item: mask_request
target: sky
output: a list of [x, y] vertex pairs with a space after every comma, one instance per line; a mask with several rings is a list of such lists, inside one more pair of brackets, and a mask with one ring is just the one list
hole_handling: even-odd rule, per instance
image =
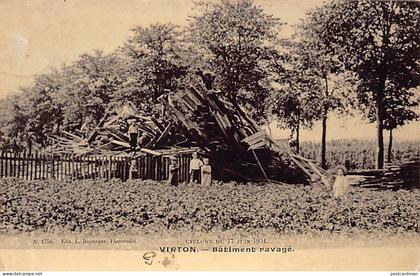
[[[186, 24], [188, 16], [192, 14], [193, 0], [0, 0], [0, 98], [16, 93], [19, 87], [30, 85], [35, 75], [48, 72], [51, 68], [70, 63], [78, 58], [82, 53], [90, 52], [94, 49], [102, 49], [106, 52], [110, 52], [122, 44], [125, 39], [130, 35], [130, 29], [137, 25], [145, 26], [156, 22], [180, 24]], [[274, 15], [287, 24], [283, 29], [282, 34], [286, 36], [291, 33], [291, 25], [298, 23], [310, 9], [322, 4], [321, 0], [255, 0], [266, 12]], [[373, 125], [366, 124], [359, 118], [344, 120], [332, 114], [329, 121], [328, 139], [349, 138], [374, 138], [376, 133]], [[397, 130], [395, 134], [396, 139], [416, 139], [419, 135], [420, 123], [416, 122]], [[301, 132], [302, 140], [319, 140], [321, 136], [319, 123], [313, 130]], [[273, 123], [273, 137], [278, 138], [286, 138], [289, 132], [277, 129]]]

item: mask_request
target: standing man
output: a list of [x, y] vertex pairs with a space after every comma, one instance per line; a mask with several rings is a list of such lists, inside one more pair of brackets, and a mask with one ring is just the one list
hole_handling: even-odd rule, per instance
[[190, 161], [190, 171], [189, 169], [190, 177], [190, 182], [193, 183], [200, 183], [200, 169], [203, 164], [203, 162], [198, 158], [198, 154], [199, 153], [195, 152], [192, 154], [192, 158]]
[[137, 143], [139, 131], [139, 129], [137, 125], [135, 120], [131, 120], [129, 127], [128, 132], [130, 139], [130, 151], [135, 152], [137, 147]]

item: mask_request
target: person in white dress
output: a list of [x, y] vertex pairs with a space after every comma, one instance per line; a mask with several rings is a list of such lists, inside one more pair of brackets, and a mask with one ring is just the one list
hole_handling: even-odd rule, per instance
[[350, 184], [348, 178], [346, 177], [347, 171], [347, 169], [343, 166], [338, 166], [336, 169], [336, 173], [335, 180], [333, 184], [333, 194], [334, 198], [341, 198], [341, 199], [346, 197], [349, 191]]
[[212, 178], [212, 172], [211, 167], [209, 163], [209, 158], [205, 157], [203, 160], [204, 164], [201, 167], [201, 185], [206, 186], [211, 186]]

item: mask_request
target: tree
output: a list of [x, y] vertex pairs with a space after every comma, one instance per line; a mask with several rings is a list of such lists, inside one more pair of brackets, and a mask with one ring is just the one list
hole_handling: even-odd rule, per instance
[[16, 96], [10, 97], [4, 100], [3, 104], [0, 108], [5, 115], [2, 118], [1, 127], [2, 145], [4, 149], [11, 148], [15, 150], [28, 149], [31, 153], [33, 146], [42, 147], [47, 146], [48, 136], [54, 132], [58, 132], [63, 120], [63, 111], [62, 107], [56, 100], [55, 94], [59, 88], [60, 73], [54, 69], [50, 73], [36, 76], [33, 83], [27, 87], [20, 88], [20, 93]]
[[313, 89], [318, 91], [317, 97], [313, 99], [319, 105], [320, 117], [322, 124], [321, 151], [321, 159], [320, 161], [321, 167], [325, 168], [326, 164], [326, 147], [327, 127], [328, 113], [336, 110], [343, 111], [350, 105], [348, 101], [351, 90], [350, 80], [352, 80], [352, 76], [344, 71], [340, 63], [335, 55], [330, 51], [331, 44], [319, 39], [321, 35], [327, 27], [320, 17], [316, 13], [312, 13], [298, 25], [294, 37], [293, 49], [294, 65], [296, 69], [308, 78], [313, 78], [314, 85]]
[[121, 50], [123, 54], [128, 60], [128, 69], [127, 73], [134, 77], [133, 81], [137, 82], [137, 91], [143, 91], [141, 98], [149, 100], [152, 104], [156, 102], [157, 98], [168, 91], [175, 91], [183, 85], [182, 80], [187, 76], [189, 64], [186, 57], [189, 56], [183, 44], [178, 26], [171, 24], [153, 24], [148, 27], [144, 27], [138, 26], [132, 29], [134, 35], [127, 40]]
[[281, 24], [278, 19], [265, 13], [261, 7], [255, 5], [252, 0], [241, 0], [237, 1], [227, 0], [220, 0], [215, 2], [205, 1], [198, 2], [196, 6], [197, 14], [191, 17], [188, 29], [189, 37], [196, 47], [204, 63], [216, 75], [215, 86], [225, 94], [235, 105], [239, 103], [251, 112], [252, 116], [259, 121], [264, 115], [264, 108], [262, 104], [270, 94], [272, 84], [269, 78], [273, 75], [271, 71], [280, 58], [276, 49], [278, 31]]
[[120, 63], [119, 57], [113, 53], [106, 55], [100, 50], [95, 50], [93, 54], [82, 54], [78, 60], [67, 66], [63, 66], [60, 72], [59, 84], [56, 89], [55, 97], [55, 101], [63, 106], [63, 120], [64, 128], [69, 129], [79, 128], [85, 120], [90, 120], [98, 122], [102, 119], [116, 94], [118, 93], [123, 81], [123, 76], [121, 76]]
[[388, 152], [387, 156], [388, 158], [387, 162], [390, 163], [392, 160], [393, 131], [397, 127], [405, 125], [408, 121], [418, 120], [419, 115], [412, 109], [418, 107], [420, 99], [419, 97], [415, 98], [413, 92], [402, 88], [402, 92], [395, 89], [399, 89], [390, 85], [387, 88], [385, 92], [385, 105], [384, 128], [389, 131]]
[[[419, 119], [419, 114], [416, 113], [415, 108], [419, 107], [420, 98], [413, 89], [406, 89], [397, 87], [391, 83], [387, 83], [385, 91], [384, 104], [384, 129], [389, 130], [389, 139], [388, 146], [387, 161], [389, 164], [392, 160], [393, 130], [401, 126], [403, 126], [408, 122]], [[375, 122], [376, 117], [375, 108], [372, 104], [372, 100], [366, 97], [362, 97], [358, 99], [366, 111], [365, 117], [371, 122]]]
[[41, 147], [45, 147], [47, 144], [48, 136], [54, 133], [58, 133], [63, 121], [63, 109], [61, 104], [56, 101], [56, 94], [60, 88], [60, 75], [58, 71], [54, 70], [50, 73], [37, 76], [34, 81], [33, 85], [27, 88], [24, 93], [25, 101], [20, 103], [24, 109], [27, 117], [26, 127], [24, 133], [26, 144], [32, 145], [33, 141]]
[[[386, 106], [385, 99], [387, 86], [390, 82], [402, 89], [408, 89], [419, 85], [419, 62], [418, 58], [419, 46], [419, 3], [414, 1], [344, 1], [336, 0], [329, 3], [313, 11], [312, 16], [318, 16], [325, 28], [324, 32], [320, 34], [319, 38], [324, 44], [331, 45], [330, 51], [337, 55], [346, 68], [355, 72], [360, 80], [360, 84], [357, 89], [358, 94], [371, 94], [375, 109], [375, 117], [377, 132], [377, 147], [376, 168], [383, 168], [384, 160], [384, 145], [383, 138], [384, 122], [386, 114]], [[393, 97], [397, 97], [402, 90], [396, 90]]]
[[[300, 135], [300, 128], [311, 128], [314, 122], [320, 118], [320, 106], [318, 103], [318, 96], [316, 87], [320, 84], [313, 78], [309, 78], [292, 67], [288, 69], [284, 75], [283, 74], [284, 81], [281, 86], [275, 90], [271, 100], [271, 113], [275, 115], [276, 119], [281, 127], [291, 129], [291, 138], [292, 142], [291, 147], [296, 149], [296, 152], [299, 153]], [[294, 133], [296, 137], [294, 141], [293, 140]]]
[[24, 133], [26, 127], [27, 117], [23, 108], [22, 109], [22, 104], [24, 100], [22, 93], [17, 95], [12, 95], [1, 101], [0, 107], [2, 111], [2, 116], [0, 116], [0, 132], [1, 150], [10, 150], [19, 151], [21, 148], [22, 140], [22, 133]]

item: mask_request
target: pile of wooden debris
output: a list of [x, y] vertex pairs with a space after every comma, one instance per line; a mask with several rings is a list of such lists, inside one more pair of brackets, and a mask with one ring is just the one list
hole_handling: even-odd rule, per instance
[[[136, 153], [136, 156], [146, 153], [155, 155], [168, 154], [175, 152], [181, 152], [186, 149], [175, 150], [176, 143], [182, 142], [182, 138], [177, 135], [168, 136], [172, 130], [170, 122], [164, 122], [153, 117], [148, 117], [140, 115], [135, 106], [130, 101], [125, 103], [108, 112], [97, 125], [93, 125], [88, 122], [82, 125], [80, 130], [71, 133], [63, 130], [60, 134], [49, 137], [52, 142], [51, 152], [62, 154], [74, 154], [78, 156], [94, 155], [123, 157], [131, 155], [130, 152], [129, 137], [127, 133], [129, 122], [135, 120], [139, 129], [142, 134], [139, 138], [140, 152]], [[160, 148], [160, 152], [151, 149]], [[170, 138], [164, 141], [163, 137]], [[168, 143], [171, 146], [167, 147]]]
[[[140, 116], [135, 107], [130, 103], [126, 103], [111, 113], [106, 115], [99, 123], [88, 131], [86, 127], [76, 133], [63, 132], [60, 136], [50, 137], [54, 142], [53, 152], [60, 153], [72, 153], [80, 155], [112, 155], [137, 157], [142, 154], [154, 154], [154, 155], [187, 153], [198, 149], [210, 157], [216, 178], [223, 179], [230, 179], [234, 178], [249, 181], [278, 181], [295, 182], [314, 181], [330, 185], [332, 175], [315, 165], [312, 161], [304, 158], [291, 152], [288, 146], [275, 141], [270, 137], [252, 121], [239, 106], [226, 99], [220, 92], [207, 89], [201, 86], [196, 88], [192, 87], [173, 95], [169, 98], [160, 98], [162, 110], [160, 118]], [[135, 120], [142, 134], [139, 139], [140, 151], [136, 152], [134, 156], [130, 152], [129, 137], [127, 133], [129, 120]]]
[[391, 165], [387, 166], [383, 169], [352, 171], [349, 175], [352, 184], [358, 186], [375, 190], [388, 190], [411, 189], [420, 189], [420, 158], [417, 157], [407, 160], [400, 165]]

